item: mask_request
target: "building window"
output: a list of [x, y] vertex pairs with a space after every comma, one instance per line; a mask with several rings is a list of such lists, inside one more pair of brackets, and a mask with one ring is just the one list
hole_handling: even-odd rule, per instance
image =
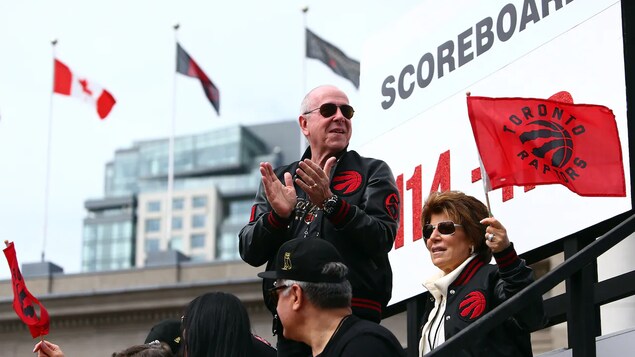
[[192, 234], [191, 236], [191, 240], [190, 245], [192, 249], [197, 248], [204, 248], [205, 246], [205, 234]]
[[192, 218], [192, 228], [201, 228], [205, 227], [206, 216], [204, 215], [193, 215]]
[[207, 260], [207, 258], [205, 254], [197, 254], [195, 255], [191, 255], [190, 258], [190, 262], [203, 262]]
[[147, 211], [150, 212], [160, 212], [161, 210], [161, 202], [159, 201], [148, 201], [147, 204]]
[[146, 219], [145, 222], [145, 232], [159, 232], [160, 230], [160, 219]]
[[192, 198], [192, 207], [195, 208], [203, 208], [207, 206], [207, 196], [196, 196]]
[[172, 201], [172, 210], [182, 210], [184, 207], [184, 199], [182, 198], [174, 198]]
[[146, 239], [145, 244], [145, 252], [148, 253], [155, 252], [159, 251], [160, 244], [158, 239]]
[[226, 219], [228, 223], [239, 225], [245, 224], [249, 220], [253, 203], [253, 200], [240, 200], [238, 201], [231, 201], [229, 204], [229, 213]]
[[223, 232], [217, 240], [217, 248], [216, 259], [221, 260], [232, 260], [239, 259], [239, 256], [237, 234], [236, 232]]
[[172, 227], [171, 225], [172, 230], [178, 230], [182, 229], [182, 217], [172, 217]]
[[183, 240], [181, 236], [172, 236], [168, 244], [168, 248], [171, 250], [176, 251], [183, 251]]

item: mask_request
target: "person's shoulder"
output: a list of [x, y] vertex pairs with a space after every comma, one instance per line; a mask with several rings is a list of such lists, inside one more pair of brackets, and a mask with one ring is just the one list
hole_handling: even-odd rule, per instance
[[350, 150], [346, 152], [345, 156], [347, 160], [356, 161], [360, 161], [363, 165], [372, 166], [383, 165], [387, 166], [386, 162], [380, 159], [369, 157], [363, 156], [358, 153], [354, 150]]
[[394, 336], [392, 332], [385, 327], [375, 322], [370, 321], [359, 318], [354, 321], [354, 329], [363, 334], [374, 334], [386, 336], [387, 335]]
[[348, 341], [346, 350], [360, 352], [365, 351], [364, 355], [372, 356], [381, 355], [388, 355], [401, 356], [403, 352], [403, 348], [394, 334], [384, 326], [370, 321], [360, 319], [359, 321], [356, 321], [353, 329], [355, 332], [349, 342]]
[[277, 353], [276, 349], [267, 341], [261, 337], [253, 334], [251, 336], [254, 356], [259, 357], [276, 357]]

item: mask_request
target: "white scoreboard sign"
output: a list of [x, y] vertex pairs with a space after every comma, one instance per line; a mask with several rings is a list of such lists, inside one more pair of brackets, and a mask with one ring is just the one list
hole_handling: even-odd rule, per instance
[[383, 159], [391, 166], [401, 192], [402, 212], [400, 231], [390, 255], [394, 275], [393, 304], [425, 291], [420, 283], [436, 271], [423, 242], [420, 221], [421, 206], [431, 190], [459, 190], [485, 201], [477, 152], [467, 113], [466, 91], [478, 96], [548, 98], [557, 92], [568, 91], [576, 103], [600, 104], [611, 108], [615, 114], [621, 141], [628, 196], [616, 198], [581, 197], [560, 185], [539, 186], [528, 190], [522, 187], [510, 187], [489, 193], [493, 213], [505, 226], [518, 251], [523, 253], [631, 209], [630, 174], [628, 151], [623, 43], [620, 1], [610, 0], [494, 0], [483, 1], [455, 0], [446, 2], [428, 1], [367, 42], [361, 62], [361, 103], [357, 103], [352, 147], [363, 155]]

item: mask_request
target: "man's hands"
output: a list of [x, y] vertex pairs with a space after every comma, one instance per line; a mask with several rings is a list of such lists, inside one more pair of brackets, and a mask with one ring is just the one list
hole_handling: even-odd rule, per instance
[[330, 189], [330, 173], [336, 162], [336, 157], [331, 157], [326, 161], [324, 169], [323, 169], [317, 164], [308, 159], [300, 162], [299, 167], [296, 171], [298, 178], [295, 179], [295, 183], [304, 191], [308, 194], [310, 201], [321, 209], [325, 200], [334, 195]]
[[[260, 165], [260, 170], [263, 186], [267, 200], [277, 215], [284, 218], [288, 218], [291, 214], [297, 202], [297, 196], [291, 173], [284, 173], [284, 185], [274, 173], [273, 168], [269, 162], [262, 162]], [[300, 162], [299, 167], [296, 171], [297, 177], [294, 181], [301, 189], [307, 193], [311, 202], [320, 208], [325, 200], [334, 195], [330, 189], [330, 173], [336, 162], [336, 158], [332, 157], [327, 160], [323, 169], [317, 164], [308, 159]]]
[[260, 172], [262, 177], [262, 181], [266, 197], [269, 203], [276, 214], [284, 218], [288, 218], [291, 214], [297, 202], [297, 197], [291, 174], [289, 173], [284, 173], [284, 178], [285, 184], [283, 185], [275, 174], [273, 168], [269, 162], [260, 163]]

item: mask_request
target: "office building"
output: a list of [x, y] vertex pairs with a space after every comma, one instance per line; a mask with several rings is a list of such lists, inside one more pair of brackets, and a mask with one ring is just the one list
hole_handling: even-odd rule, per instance
[[169, 138], [134, 142], [131, 147], [117, 150], [112, 161], [106, 164], [104, 198], [87, 200], [85, 204], [88, 213], [84, 221], [82, 260], [82, 271], [87, 272], [114, 270], [145, 266], [155, 253], [168, 251], [192, 261], [239, 260], [237, 238], [240, 228], [246, 224], [260, 180], [259, 165], [260, 161], [269, 161], [275, 166], [298, 159], [299, 154], [300, 136], [297, 121], [285, 121], [251, 126], [234, 125], [204, 133], [174, 138], [174, 183], [171, 193], [167, 190]]

